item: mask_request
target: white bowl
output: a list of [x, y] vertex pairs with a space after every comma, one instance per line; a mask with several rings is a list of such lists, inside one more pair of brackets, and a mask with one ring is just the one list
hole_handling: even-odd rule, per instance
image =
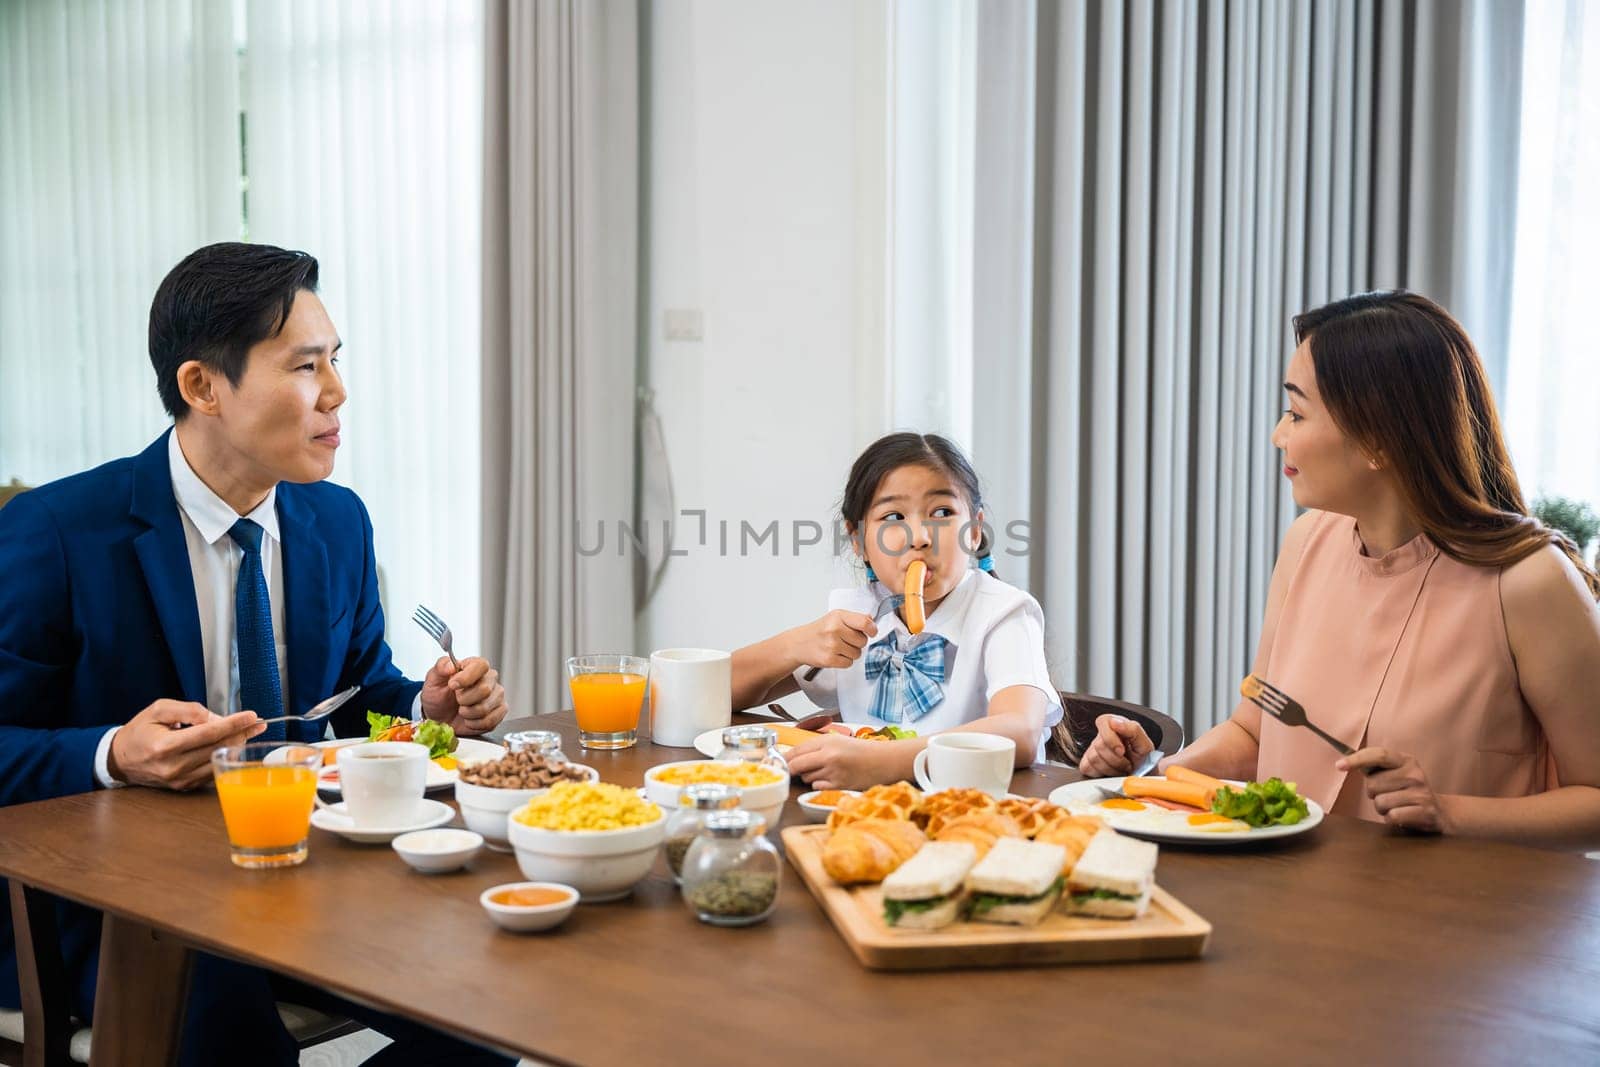
[[[578, 891], [571, 886], [548, 882], [521, 882], [496, 885], [480, 894], [480, 904], [496, 924], [512, 932], [532, 932], [551, 928], [566, 920], [580, 901]], [[565, 892], [568, 899], [550, 904], [534, 906], [519, 906], [496, 903], [490, 899], [492, 895], [508, 890], [534, 888], [552, 889]]]
[[[740, 808], [763, 815], [769, 832], [776, 829], [783, 806], [789, 795], [790, 784], [788, 776], [784, 776], [770, 784], [740, 788]], [[661, 782], [655, 776], [669, 768], [705, 764], [704, 760], [665, 763], [649, 768], [644, 777], [644, 787], [647, 799], [657, 804], [670, 813], [678, 808], [682, 786]]]
[[[482, 835], [491, 850], [510, 852], [508, 824], [509, 813], [521, 807], [529, 800], [544, 793], [548, 789], [509, 789], [469, 784], [458, 779], [455, 784], [455, 797], [464, 821], [468, 828]], [[595, 768], [575, 764], [586, 771], [590, 782], [598, 782], [600, 775]]]
[[665, 834], [666, 813], [648, 825], [601, 831], [559, 831], [527, 826], [513, 817], [509, 820], [509, 837], [521, 871], [531, 880], [555, 882], [576, 888], [584, 901], [612, 900], [626, 895], [649, 873]]
[[436, 828], [405, 833], [393, 838], [392, 846], [405, 862], [421, 873], [440, 873], [459, 869], [476, 856], [485, 842], [480, 834], [467, 830], [448, 828]]
[[[813, 790], [800, 795], [797, 801], [809, 821], [814, 822], [825, 822], [831, 813], [836, 809], [832, 807], [813, 803], [812, 799], [823, 791]], [[838, 790], [847, 796], [857, 796], [861, 795], [859, 791], [851, 790]]]

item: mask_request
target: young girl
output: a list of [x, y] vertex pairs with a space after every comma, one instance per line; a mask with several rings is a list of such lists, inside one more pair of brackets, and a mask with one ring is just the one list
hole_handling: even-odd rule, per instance
[[[789, 752], [790, 768], [816, 788], [856, 788], [911, 777], [913, 760], [931, 734], [955, 730], [982, 731], [1014, 739], [1018, 767], [1035, 761], [1047, 730], [1061, 718], [1061, 705], [1046, 668], [1041, 608], [1029, 594], [994, 577], [977, 475], [959, 449], [941, 436], [897, 432], [875, 442], [854, 462], [840, 511], [856, 552], [866, 566], [866, 585], [832, 592], [828, 614], [732, 654], [734, 705], [742, 709], [801, 690], [822, 708], [838, 707], [846, 721], [875, 721], [914, 729], [917, 738], [884, 742], [827, 734]], [[902, 597], [907, 569], [915, 559], [924, 562], [925, 628], [915, 636], [908, 631]]]

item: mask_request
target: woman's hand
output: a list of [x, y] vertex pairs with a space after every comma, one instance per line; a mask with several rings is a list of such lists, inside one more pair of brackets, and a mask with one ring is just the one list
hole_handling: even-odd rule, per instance
[[1121, 715], [1107, 714], [1096, 718], [1096, 736], [1078, 762], [1079, 771], [1087, 778], [1096, 778], [1130, 774], [1153, 750], [1153, 744], [1138, 723]]
[[1446, 807], [1428, 783], [1425, 773], [1413, 756], [1380, 747], [1367, 747], [1337, 761], [1336, 766], [1341, 771], [1367, 772], [1366, 791], [1378, 813], [1391, 825], [1429, 833], [1450, 833], [1452, 829]]
[[868, 643], [879, 631], [870, 615], [864, 613], [835, 609], [813, 622], [790, 631], [790, 655], [800, 665], [822, 668], [847, 668], [861, 656]]
[[864, 789], [905, 776], [894, 771], [893, 750], [903, 742], [869, 740], [834, 734], [826, 734], [816, 739], [809, 740], [791, 750], [787, 757], [791, 772], [801, 777], [812, 789]]

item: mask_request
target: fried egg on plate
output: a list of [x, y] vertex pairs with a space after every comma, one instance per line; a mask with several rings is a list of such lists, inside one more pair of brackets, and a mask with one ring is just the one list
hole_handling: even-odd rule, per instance
[[1072, 814], [1102, 817], [1114, 829], [1168, 833], [1227, 833], [1244, 832], [1250, 829], [1247, 823], [1211, 813], [1177, 811], [1131, 799], [1109, 798], [1096, 804], [1072, 803], [1067, 806]]

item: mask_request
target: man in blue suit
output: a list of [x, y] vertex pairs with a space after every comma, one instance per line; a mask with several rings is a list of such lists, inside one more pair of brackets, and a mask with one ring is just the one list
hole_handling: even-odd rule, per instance
[[[364, 711], [447, 722], [461, 735], [486, 733], [506, 715], [505, 697], [496, 672], [480, 658], [438, 659], [421, 684], [406, 679], [391, 662], [377, 586], [372, 526], [356, 494], [325, 481], [333, 469], [345, 392], [337, 366], [341, 342], [317, 294], [317, 260], [270, 246], [229, 243], [201, 248], [172, 269], [152, 304], [149, 345], [161, 398], [176, 424], [141, 453], [24, 493], [0, 511], [0, 806], [125, 785], [187, 790], [209, 781], [211, 751], [255, 737], [320, 738], [326, 724], [265, 725], [261, 720], [303, 712], [325, 696], [359, 682], [363, 692], [333, 716], [336, 735], [365, 735]], [[184, 1062], [294, 1063], [295, 1047], [272, 1010], [275, 996], [359, 1017], [397, 1040], [370, 1063], [507, 1062], [475, 1048], [239, 964], [201, 955], [186, 1016]], [[80, 1017], [92, 1018], [99, 914], [62, 902], [58, 919]], [[0, 1006], [20, 1003], [15, 953], [5, 894], [0, 892]]]

